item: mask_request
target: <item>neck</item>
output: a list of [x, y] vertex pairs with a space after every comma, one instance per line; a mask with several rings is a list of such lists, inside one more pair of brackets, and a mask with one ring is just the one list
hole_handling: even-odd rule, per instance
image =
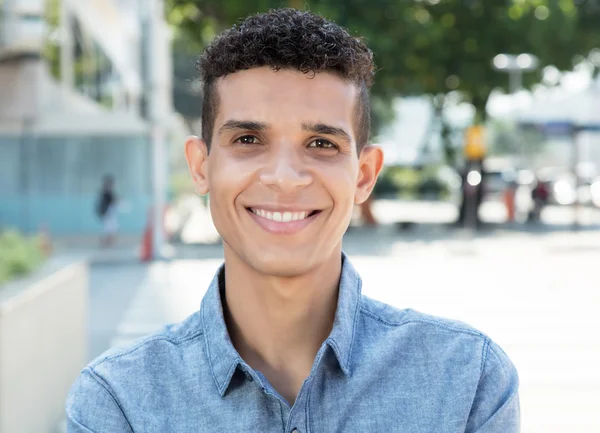
[[261, 274], [250, 267], [225, 246], [225, 294], [224, 311], [230, 337], [234, 346], [242, 358], [253, 368], [264, 374], [272, 385], [288, 402], [293, 403], [303, 382], [309, 374], [318, 350], [331, 331], [337, 305], [338, 288], [341, 272], [341, 247], [334, 252], [331, 257], [307, 274], [291, 277], [278, 277]]

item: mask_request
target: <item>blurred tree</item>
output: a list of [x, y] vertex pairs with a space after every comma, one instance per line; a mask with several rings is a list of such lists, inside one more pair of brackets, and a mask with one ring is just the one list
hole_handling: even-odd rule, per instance
[[[353, 33], [364, 38], [374, 52], [378, 70], [376, 82], [372, 90], [374, 101], [374, 133], [391, 117], [391, 100], [398, 95], [431, 95], [440, 120], [445, 95], [456, 90], [476, 108], [478, 121], [486, 120], [485, 106], [493, 88], [508, 88], [508, 76], [494, 70], [491, 65], [492, 58], [499, 53], [518, 54], [528, 52], [536, 55], [540, 60], [540, 68], [537, 72], [524, 75], [524, 86], [539, 82], [542, 66], [553, 65], [560, 69], [571, 69], [575, 55], [586, 56], [593, 47], [600, 47], [600, 0], [436, 0], [167, 0], [168, 19], [175, 29], [175, 51], [185, 65], [190, 65], [189, 55], [196, 56], [215, 34], [250, 14], [284, 6], [307, 8], [320, 13], [346, 27]], [[190, 67], [176, 68], [177, 80], [189, 79]]]

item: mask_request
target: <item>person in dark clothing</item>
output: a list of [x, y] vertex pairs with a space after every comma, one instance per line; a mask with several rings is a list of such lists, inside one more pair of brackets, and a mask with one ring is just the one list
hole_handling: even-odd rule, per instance
[[547, 184], [541, 180], [537, 180], [535, 187], [532, 189], [531, 196], [533, 206], [529, 214], [528, 220], [531, 221], [536, 222], [540, 221], [542, 211], [545, 205], [547, 204], [549, 196], [549, 190]]
[[103, 224], [103, 235], [101, 239], [101, 244], [105, 246], [113, 245], [118, 228], [117, 213], [117, 198], [114, 189], [114, 178], [111, 176], [105, 176], [103, 183], [103, 187], [100, 193], [97, 210], [97, 213]]

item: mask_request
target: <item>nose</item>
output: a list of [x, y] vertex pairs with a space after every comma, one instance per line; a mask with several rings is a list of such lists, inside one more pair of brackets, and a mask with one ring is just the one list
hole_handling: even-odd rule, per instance
[[290, 149], [286, 149], [275, 153], [270, 159], [260, 175], [260, 182], [269, 187], [277, 189], [284, 193], [290, 193], [295, 191], [300, 188], [305, 187], [312, 183], [312, 176], [303, 169], [302, 165], [301, 156], [297, 155]]

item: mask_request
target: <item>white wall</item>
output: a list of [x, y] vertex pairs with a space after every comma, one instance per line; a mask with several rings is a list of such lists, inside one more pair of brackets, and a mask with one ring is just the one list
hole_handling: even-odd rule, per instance
[[12, 296], [0, 296], [0, 433], [50, 433], [63, 417], [65, 399], [72, 384], [85, 364], [87, 357], [87, 318], [88, 284], [87, 264], [75, 263], [60, 270], [19, 290]]

